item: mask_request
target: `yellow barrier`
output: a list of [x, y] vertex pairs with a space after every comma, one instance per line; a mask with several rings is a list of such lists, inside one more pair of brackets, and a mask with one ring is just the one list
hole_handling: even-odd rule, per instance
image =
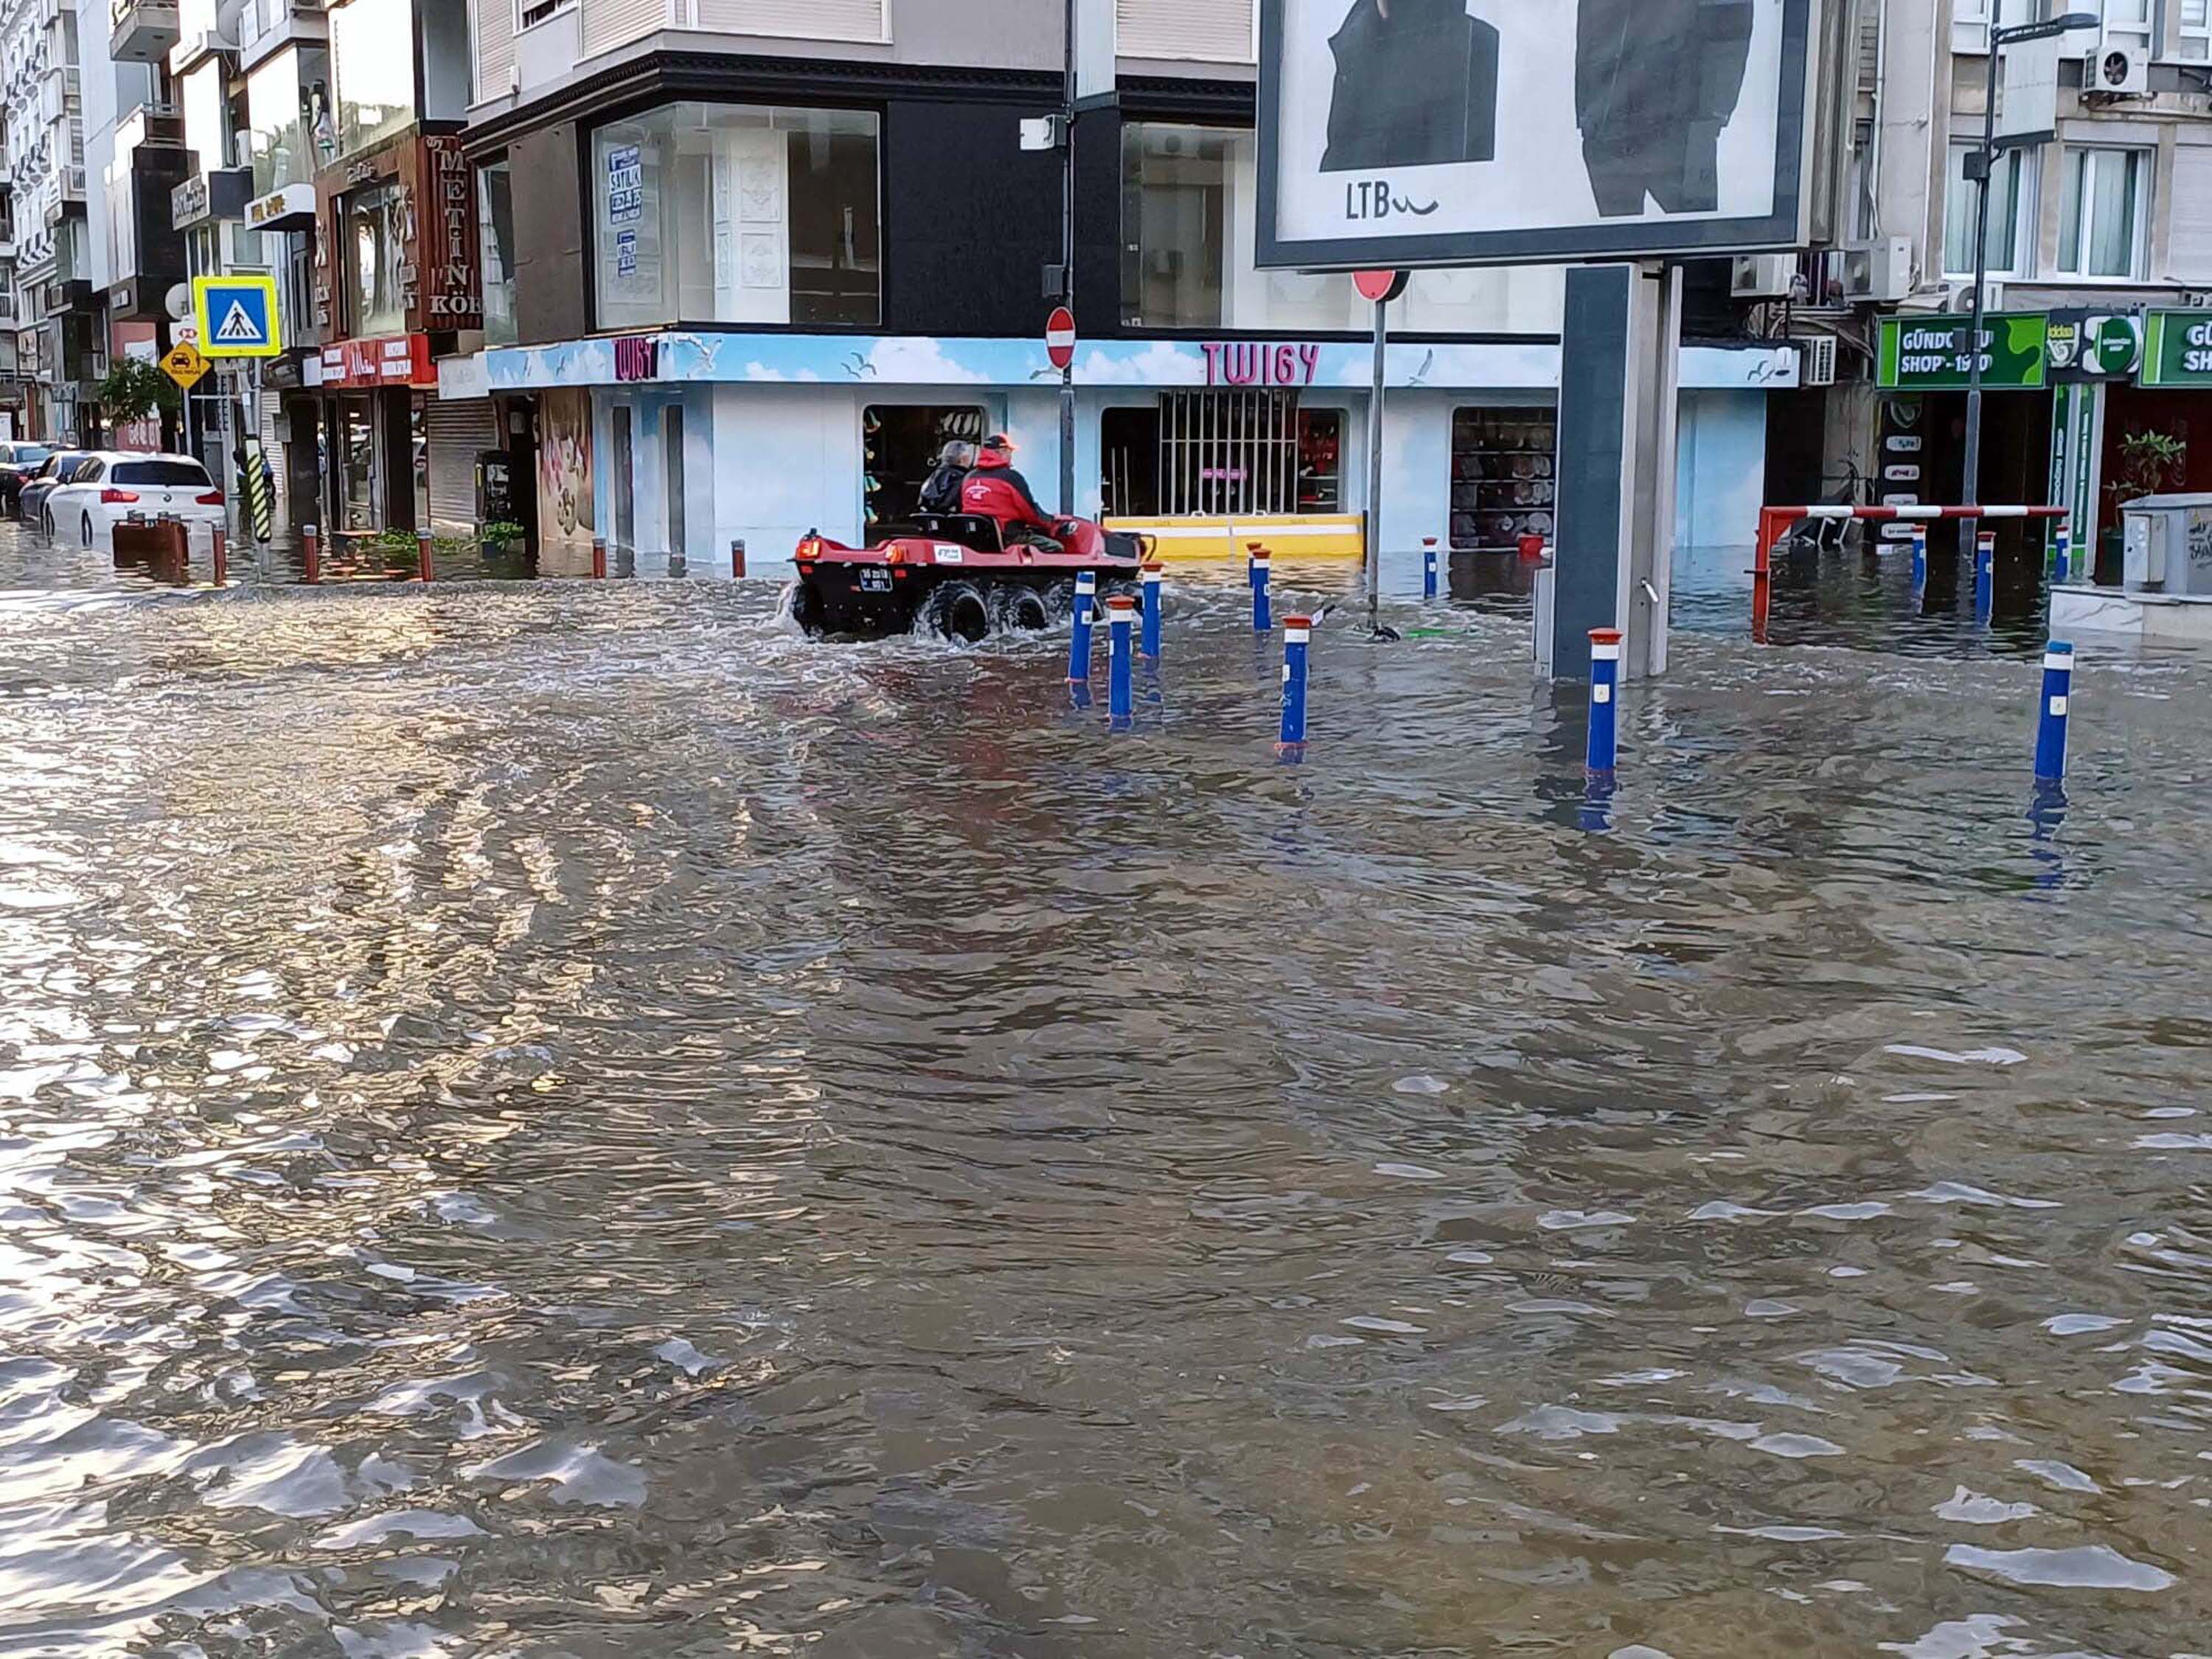
[[1249, 542], [1263, 542], [1279, 561], [1361, 561], [1364, 549], [1358, 514], [1283, 516], [1231, 520], [1216, 518], [1108, 519], [1105, 528], [1146, 535], [1154, 539], [1156, 556], [1165, 562], [1243, 562]]

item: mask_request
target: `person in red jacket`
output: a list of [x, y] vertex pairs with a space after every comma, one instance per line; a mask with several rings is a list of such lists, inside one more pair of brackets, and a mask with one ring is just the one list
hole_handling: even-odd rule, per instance
[[1002, 536], [1010, 542], [1018, 539], [1021, 532], [1032, 532], [1058, 540], [1060, 533], [1056, 521], [1043, 514], [1024, 476], [1012, 465], [1012, 442], [1003, 434], [993, 434], [984, 441], [975, 466], [962, 487], [961, 507], [963, 513], [991, 518], [1000, 525]]

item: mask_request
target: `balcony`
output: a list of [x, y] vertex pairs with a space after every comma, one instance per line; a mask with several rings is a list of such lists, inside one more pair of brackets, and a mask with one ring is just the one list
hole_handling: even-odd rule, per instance
[[118, 155], [128, 155], [145, 146], [183, 149], [185, 142], [184, 121], [180, 110], [173, 104], [147, 103], [139, 105], [117, 124], [116, 149]]
[[161, 62], [180, 40], [180, 13], [176, 0], [111, 0], [112, 29], [109, 46], [110, 56], [118, 61], [152, 64]]
[[328, 38], [327, 12], [319, 0], [247, 0], [235, 24], [241, 71], [248, 71], [289, 43], [325, 43]]

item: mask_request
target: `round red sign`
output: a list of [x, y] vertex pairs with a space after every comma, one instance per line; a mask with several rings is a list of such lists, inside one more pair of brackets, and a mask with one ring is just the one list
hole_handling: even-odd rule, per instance
[[1055, 307], [1048, 319], [1045, 331], [1045, 341], [1049, 359], [1054, 368], [1064, 369], [1072, 362], [1077, 345], [1076, 322], [1072, 312], [1065, 306]]
[[1353, 274], [1354, 287], [1361, 297], [1371, 302], [1379, 303], [1398, 297], [1402, 292], [1409, 273], [1395, 270], [1358, 270]]

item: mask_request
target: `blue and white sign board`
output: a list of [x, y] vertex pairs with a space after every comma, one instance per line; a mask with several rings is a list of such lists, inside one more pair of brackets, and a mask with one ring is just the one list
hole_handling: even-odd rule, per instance
[[209, 358], [277, 356], [283, 351], [274, 278], [264, 274], [194, 277], [191, 284], [199, 349]]
[[636, 221], [641, 216], [643, 205], [642, 173], [640, 146], [631, 144], [611, 147], [607, 152], [605, 162], [609, 216], [612, 223], [620, 224]]
[[633, 229], [625, 229], [617, 233], [617, 275], [623, 277], [631, 277], [636, 276], [638, 266], [637, 246], [638, 242], [637, 233]]

